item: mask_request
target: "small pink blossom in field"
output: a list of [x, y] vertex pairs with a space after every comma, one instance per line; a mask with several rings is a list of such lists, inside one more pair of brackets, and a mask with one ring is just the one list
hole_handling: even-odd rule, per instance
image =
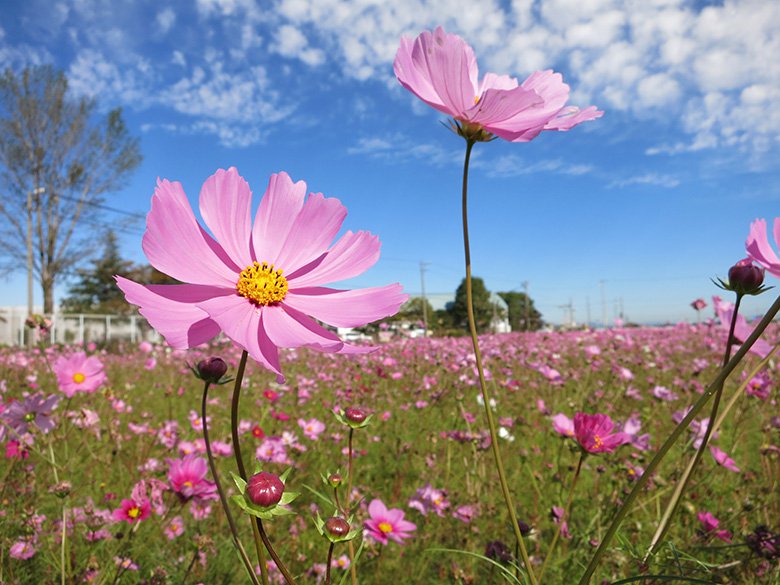
[[53, 368], [60, 390], [66, 397], [70, 398], [74, 396], [76, 392], [93, 393], [107, 380], [102, 362], [95, 356], [87, 357], [84, 352], [77, 352], [68, 357], [62, 355], [55, 361]]
[[192, 454], [179, 459], [168, 460], [169, 467], [168, 478], [171, 488], [179, 497], [183, 501], [187, 501], [193, 498], [204, 499], [217, 499], [216, 485], [207, 479], [209, 472], [208, 464], [206, 460], [196, 455]]
[[311, 420], [298, 419], [298, 426], [302, 429], [304, 436], [311, 440], [318, 440], [319, 436], [326, 428], [324, 423], [314, 418], [310, 419]]
[[633, 380], [634, 376], [632, 372], [627, 368], [621, 366], [618, 369], [618, 376], [621, 380], [625, 381], [629, 381]]
[[114, 561], [117, 566], [125, 570], [136, 571], [138, 570], [139, 566], [130, 559], [131, 558], [115, 556]]
[[431, 510], [441, 517], [445, 516], [445, 510], [450, 507], [450, 503], [447, 499], [447, 494], [445, 490], [435, 489], [428, 483], [424, 487], [417, 489], [415, 495], [408, 501], [408, 507], [417, 510], [426, 517]]
[[270, 390], [264, 390], [263, 395], [268, 401], [272, 403], [279, 399], [279, 393], [269, 389]]
[[267, 462], [288, 464], [292, 463], [288, 459], [286, 447], [280, 438], [276, 437], [266, 437], [257, 448], [255, 455], [257, 460]]
[[746, 395], [754, 396], [765, 402], [770, 397], [771, 391], [771, 382], [766, 374], [762, 373], [752, 377], [745, 388]]
[[568, 539], [572, 538], [572, 535], [568, 529], [567, 521], [563, 519], [565, 512], [564, 508], [556, 506], [553, 506], [551, 510], [551, 514], [554, 524], [561, 524], [560, 533], [561, 538]]
[[[768, 237], [766, 220], [762, 219], [757, 219], [751, 224], [748, 237], [746, 241], [746, 249], [749, 256], [758, 263], [762, 265], [768, 272], [776, 277], [780, 277], [780, 259], [769, 243]], [[780, 217], [776, 217], [774, 221], [773, 233], [776, 246], [780, 246]]]
[[712, 455], [716, 462], [720, 465], [731, 471], [736, 472], [740, 472], [740, 468], [738, 468], [734, 460], [728, 456], [728, 454], [713, 445], [710, 445], [709, 448]]
[[21, 461], [29, 458], [29, 452], [26, 448], [22, 447], [20, 442], [11, 440], [6, 443], [5, 458], [8, 459], [13, 459]]
[[170, 521], [163, 531], [165, 535], [168, 540], [173, 540], [177, 537], [183, 534], [184, 530], [183, 521], [181, 516], [177, 516], [170, 520]]
[[25, 560], [29, 559], [36, 554], [36, 549], [31, 539], [24, 539], [17, 541], [9, 548], [9, 557], [19, 560]]
[[262, 428], [258, 425], [254, 425], [251, 429], [251, 433], [253, 437], [258, 439], [262, 439], [266, 436], [265, 433]]
[[584, 351], [588, 357], [592, 358], [601, 354], [601, 349], [596, 345], [588, 345], [583, 348]]
[[115, 521], [119, 522], [124, 520], [131, 524], [145, 519], [149, 517], [151, 509], [150, 503], [147, 499], [143, 499], [137, 502], [133, 499], [123, 499], [121, 503], [121, 507], [113, 511], [113, 517]]
[[217, 440], [211, 442], [212, 451], [215, 456], [229, 457], [233, 455], [233, 449], [232, 444], [222, 441], [215, 441]]
[[150, 342], [146, 341], [143, 341], [139, 344], [138, 349], [143, 353], [151, 353], [153, 350], [153, 346]]
[[157, 361], [155, 357], [151, 357], [146, 360], [144, 364], [144, 368], [149, 371], [153, 370], [155, 369], [157, 365]]
[[286, 173], [272, 175], [253, 222], [251, 189], [235, 168], [218, 171], [206, 180], [200, 194], [200, 212], [210, 232], [199, 225], [180, 183], [159, 180], [155, 190], [143, 240], [143, 249], [152, 266], [185, 284], [144, 286], [117, 275], [117, 284], [131, 304], [138, 305], [145, 318], [176, 349], [193, 348], [215, 337], [220, 331], [283, 381], [278, 348], [306, 347], [328, 353], [368, 353], [375, 348], [349, 345], [314, 320], [338, 327], [355, 327], [395, 314], [409, 296], [402, 293], [400, 284], [347, 291], [327, 288], [322, 285], [355, 277], [370, 268], [379, 258], [379, 239], [368, 233], [347, 231], [331, 246], [347, 214], [340, 202], [317, 193], [307, 196], [304, 182], [294, 183]]
[[545, 364], [538, 366], [537, 371], [549, 381], [553, 383], [558, 383], [562, 382], [562, 378], [561, 373], [549, 366]]
[[350, 566], [350, 558], [346, 555], [342, 554], [339, 558], [332, 560], [331, 566], [334, 568], [339, 568], [346, 571]]
[[730, 531], [726, 530], [717, 530], [720, 521], [709, 512], [698, 512], [697, 516], [702, 526], [703, 531], [706, 533], [712, 533], [717, 538], [725, 542], [730, 543], [732, 540], [732, 535]]
[[696, 310], [696, 311], [700, 311], [707, 307], [707, 303], [702, 298], [698, 298], [691, 303], [692, 308]]
[[544, 415], [545, 415], [549, 414], [549, 410], [546, 405], [544, 400], [540, 399], [537, 399], [536, 403], [537, 411]]
[[545, 130], [567, 130], [583, 122], [598, 118], [604, 113], [591, 106], [582, 111], [575, 106], [565, 106], [569, 96], [569, 86], [563, 83], [562, 76], [550, 70], [535, 72], [520, 84], [515, 78], [488, 73], [479, 81], [477, 62], [472, 48], [457, 35], [446, 33], [441, 26], [432, 32], [424, 31], [414, 41], [402, 37], [394, 62], [394, 72], [401, 85], [429, 105], [475, 131], [484, 130], [511, 142], [528, 142]]
[[389, 539], [399, 544], [403, 544], [403, 539], [412, 537], [412, 532], [416, 530], [416, 526], [414, 523], [404, 520], [404, 512], [399, 509], [388, 509], [382, 501], [378, 499], [373, 499], [368, 507], [369, 518], [364, 522], [365, 535], [382, 544], [387, 546]]
[[[713, 306], [718, 317], [722, 331], [727, 337], [733, 315], [734, 309], [734, 304], [722, 301], [719, 296], [713, 296]], [[734, 337], [740, 342], [744, 342], [752, 333], [755, 327], [748, 324], [744, 316], [738, 313], [736, 320], [734, 331]], [[760, 337], [750, 348], [751, 352], [763, 358], [767, 356], [772, 349], [772, 345]]]
[[477, 513], [477, 506], [473, 504], [468, 504], [459, 506], [452, 512], [452, 516], [457, 519], [465, 523], [469, 523], [476, 517]]
[[567, 437], [573, 437], [575, 433], [574, 424], [573, 420], [562, 413], [552, 416], [552, 424], [555, 431], [560, 434]]
[[41, 391], [31, 395], [26, 396], [23, 401], [13, 401], [0, 416], [4, 421], [14, 432], [18, 436], [30, 433], [30, 425], [34, 424], [42, 433], [48, 433], [55, 427], [55, 423], [52, 419], [53, 411], [57, 406], [61, 397], [53, 394], [45, 397]]
[[645, 451], [649, 449], [649, 445], [650, 435], [647, 433], [640, 435], [641, 429], [641, 423], [638, 414], [634, 413], [626, 421], [623, 425], [622, 431], [629, 437], [631, 445], [638, 450]]
[[573, 421], [575, 438], [582, 448], [589, 453], [611, 453], [620, 446], [630, 441], [630, 437], [622, 432], [613, 433], [615, 425], [608, 415], [600, 414], [589, 414], [577, 412]]
[[652, 392], [654, 397], [664, 401], [674, 401], [679, 399], [678, 395], [669, 389], [663, 386], [655, 386]]

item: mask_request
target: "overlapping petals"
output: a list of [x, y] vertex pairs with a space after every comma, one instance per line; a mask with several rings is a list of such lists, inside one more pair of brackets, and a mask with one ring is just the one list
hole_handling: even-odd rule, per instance
[[[757, 219], [751, 224], [749, 234], [746, 243], [746, 249], [749, 256], [773, 275], [780, 278], [780, 259], [769, 243], [768, 238], [766, 219]], [[773, 233], [776, 246], [780, 247], [780, 216], [774, 219]]]
[[480, 83], [478, 76], [478, 68], [473, 49], [457, 35], [446, 33], [441, 26], [432, 32], [424, 31], [413, 41], [403, 37], [394, 62], [395, 74], [401, 84], [429, 105], [461, 122], [470, 124], [512, 142], [528, 142], [544, 130], [567, 130], [580, 123], [600, 117], [604, 113], [591, 106], [583, 110], [573, 106], [566, 106], [570, 87], [564, 83], [561, 75], [550, 70], [535, 72], [521, 84], [513, 77], [487, 73]]
[[[185, 284], [145, 286], [118, 276], [116, 281], [130, 303], [140, 306], [140, 312], [173, 348], [186, 349], [204, 343], [222, 331], [260, 363], [281, 376], [278, 348], [309, 347], [323, 352], [348, 353], [368, 351], [372, 348], [350, 346], [308, 316], [334, 326], [359, 326], [394, 314], [407, 297], [399, 284], [349, 291], [326, 288], [322, 285], [360, 275], [379, 259], [379, 239], [366, 232], [347, 232], [333, 244], [346, 216], [346, 208], [336, 199], [317, 194], [307, 196], [304, 182], [294, 183], [286, 173], [272, 175], [253, 223], [251, 219], [251, 190], [235, 168], [219, 170], [205, 182], [200, 195], [200, 211], [209, 231], [199, 225], [180, 184], [158, 180], [142, 245], [152, 266]], [[256, 262], [271, 265], [285, 277], [288, 289], [280, 301], [257, 302], [237, 292], [241, 272]]]

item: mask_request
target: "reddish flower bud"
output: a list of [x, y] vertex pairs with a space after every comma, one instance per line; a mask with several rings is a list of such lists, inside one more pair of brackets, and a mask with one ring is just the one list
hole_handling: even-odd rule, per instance
[[349, 523], [344, 518], [338, 517], [332, 517], [325, 521], [325, 530], [331, 535], [337, 538], [343, 538], [349, 533], [351, 528]]
[[285, 487], [279, 477], [272, 473], [263, 471], [250, 477], [247, 483], [246, 492], [249, 498], [254, 504], [265, 507], [272, 506], [279, 503], [284, 492]]
[[228, 367], [226, 363], [222, 358], [216, 357], [210, 357], [200, 361], [197, 365], [197, 370], [201, 379], [207, 382], [216, 383], [226, 374]]
[[342, 483], [343, 479], [342, 475], [338, 473], [333, 473], [328, 476], [327, 480], [331, 487], [337, 487]]
[[348, 407], [344, 412], [344, 417], [350, 422], [358, 424], [363, 422], [367, 417], [367, 413], [361, 409], [353, 407]]
[[764, 269], [758, 266], [754, 265], [750, 258], [745, 258], [737, 263], [729, 269], [728, 275], [730, 287], [737, 292], [748, 294], [755, 291], [760, 288], [763, 283], [764, 277]]

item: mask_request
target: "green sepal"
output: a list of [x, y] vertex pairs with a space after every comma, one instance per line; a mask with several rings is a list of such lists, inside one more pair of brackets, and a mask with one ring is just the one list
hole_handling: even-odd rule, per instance
[[242, 478], [231, 471], [230, 470], [230, 474], [241, 495], [243, 496], [246, 490], [247, 482]]
[[292, 470], [292, 467], [288, 467], [279, 477], [280, 481], [284, 484], [286, 484], [287, 477], [288, 477]]

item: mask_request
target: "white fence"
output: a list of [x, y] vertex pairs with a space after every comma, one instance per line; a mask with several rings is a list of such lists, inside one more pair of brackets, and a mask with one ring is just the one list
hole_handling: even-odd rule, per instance
[[[49, 343], [72, 343], [105, 342], [113, 340], [127, 340], [133, 342], [139, 342], [145, 340], [156, 342], [160, 341], [160, 336], [151, 328], [143, 317], [136, 315], [129, 316], [101, 314], [77, 314], [55, 313], [47, 316], [53, 325], [45, 335], [46, 339]], [[41, 335], [29, 329], [24, 325], [28, 313], [26, 307], [0, 307], [0, 345], [26, 345], [28, 335]]]

